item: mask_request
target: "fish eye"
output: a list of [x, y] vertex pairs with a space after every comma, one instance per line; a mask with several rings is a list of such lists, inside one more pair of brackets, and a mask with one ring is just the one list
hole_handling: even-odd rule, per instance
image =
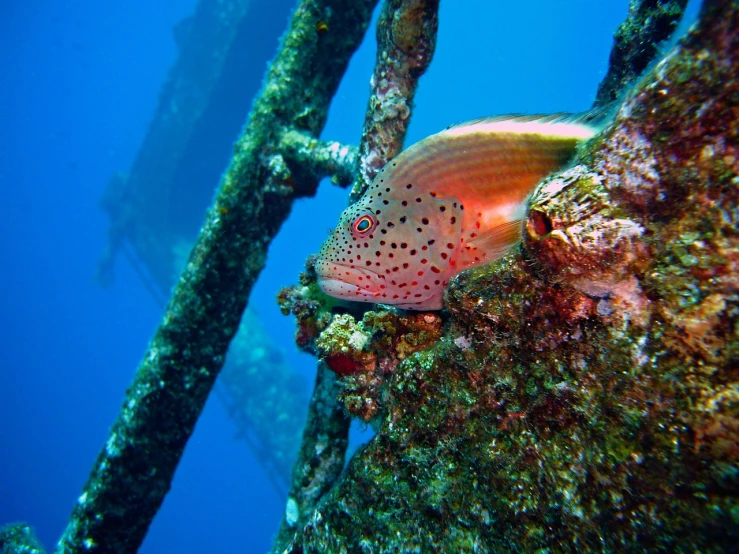
[[353, 234], [359, 237], [363, 237], [368, 235], [375, 227], [377, 223], [376, 218], [371, 214], [363, 214], [357, 218], [354, 222], [352, 226], [352, 230]]

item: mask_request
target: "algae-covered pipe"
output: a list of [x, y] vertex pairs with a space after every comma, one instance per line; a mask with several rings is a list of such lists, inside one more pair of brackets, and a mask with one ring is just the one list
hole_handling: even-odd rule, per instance
[[312, 514], [317, 503], [333, 486], [338, 479], [344, 467], [346, 449], [348, 442], [350, 419], [338, 397], [340, 392], [340, 386], [335, 374], [323, 363], [318, 363], [316, 380], [298, 455], [292, 474], [292, 482], [280, 528], [272, 550], [274, 554], [282, 553], [294, 539], [296, 531], [301, 528]]
[[315, 189], [316, 182], [296, 182], [285, 169], [277, 149], [280, 134], [289, 126], [317, 136], [325, 123], [328, 107], [352, 55], [360, 43], [369, 24], [376, 0], [304, 0], [299, 4], [239, 140], [215, 200], [167, 308], [126, 395], [122, 409], [97, 460], [57, 548], [57, 552], [135, 552], [141, 544], [151, 522], [164, 499], [185, 446], [217, 376], [248, 299], [253, 284], [264, 265], [268, 245], [288, 215], [295, 196]]
[[377, 39], [378, 47], [376, 63], [371, 82], [371, 88], [359, 150], [360, 158], [358, 172], [350, 197], [351, 202], [356, 201], [386, 163], [400, 153], [410, 120], [411, 109], [419, 78], [425, 72], [432, 60], [437, 38], [439, 0], [386, 0], [377, 25]]
[[356, 146], [343, 144], [333, 141], [322, 141], [306, 134], [295, 130], [290, 130], [282, 135], [280, 150], [289, 163], [297, 164], [301, 169], [318, 178], [330, 177], [333, 183], [345, 187], [353, 181], [358, 161], [358, 154]]
[[661, 44], [672, 36], [673, 32], [680, 22], [689, 0], [631, 0], [628, 16], [615, 32], [613, 47], [611, 51], [607, 75], [599, 85], [594, 106], [598, 107], [605, 106], [616, 100], [647, 68], [657, 56]]

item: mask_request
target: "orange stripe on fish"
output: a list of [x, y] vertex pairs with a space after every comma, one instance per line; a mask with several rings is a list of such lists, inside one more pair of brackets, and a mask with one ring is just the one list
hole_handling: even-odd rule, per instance
[[466, 269], [494, 261], [520, 240], [520, 232], [526, 197], [541, 179], [567, 162], [572, 156], [579, 142], [592, 137], [597, 131], [592, 113], [582, 115], [512, 116], [477, 120], [448, 128], [411, 146], [386, 165], [359, 200], [343, 212], [336, 228], [322, 246], [316, 264], [319, 285], [326, 294], [347, 300], [391, 304], [410, 310], [434, 310], [442, 308], [444, 287], [451, 277]]

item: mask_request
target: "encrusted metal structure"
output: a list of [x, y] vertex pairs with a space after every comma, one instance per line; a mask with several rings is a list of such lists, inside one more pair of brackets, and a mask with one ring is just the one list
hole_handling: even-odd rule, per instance
[[497, 263], [460, 274], [449, 284], [443, 313], [399, 313], [387, 309], [329, 316], [310, 263], [299, 288], [283, 291], [282, 308], [297, 315], [302, 345], [338, 374], [335, 388], [346, 411], [374, 425], [378, 435], [350, 461], [343, 475], [308, 513], [299, 512], [300, 501], [289, 498], [284, 525], [292, 527], [291, 539], [277, 543], [274, 552], [672, 552], [677, 551], [734, 552], [739, 541], [739, 239], [739, 2], [705, 1], [697, 23], [661, 61], [643, 75], [658, 41], [652, 32], [672, 28], [685, 3], [635, 2], [617, 37], [611, 69], [599, 91], [597, 105], [623, 99], [612, 122], [578, 154], [571, 167], [544, 180], [529, 198], [522, 245]]

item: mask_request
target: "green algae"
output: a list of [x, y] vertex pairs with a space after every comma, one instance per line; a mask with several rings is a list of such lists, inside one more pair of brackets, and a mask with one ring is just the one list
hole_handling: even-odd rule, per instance
[[43, 546], [36, 536], [32, 528], [25, 524], [19, 523], [5, 525], [0, 528], [0, 554], [45, 554]]

